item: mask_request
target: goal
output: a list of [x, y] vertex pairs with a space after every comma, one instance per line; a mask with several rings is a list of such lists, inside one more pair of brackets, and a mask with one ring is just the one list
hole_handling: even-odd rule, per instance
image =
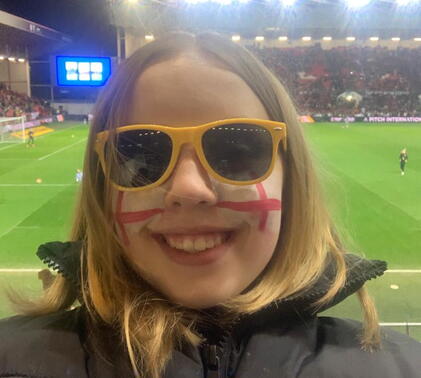
[[25, 117], [0, 117], [0, 143], [24, 143], [26, 138], [25, 133]]

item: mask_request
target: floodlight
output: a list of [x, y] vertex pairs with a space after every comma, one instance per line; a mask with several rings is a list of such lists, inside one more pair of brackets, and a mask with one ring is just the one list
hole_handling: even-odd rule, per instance
[[0, 60], [4, 60], [6, 58], [4, 56], [0, 56]]
[[128, 3], [133, 4], [137, 4], [138, 0], [127, 0]]
[[288, 37], [286, 36], [279, 36], [278, 39], [280, 41], [287, 41], [288, 39]]
[[310, 36], [303, 36], [302, 39], [304, 41], [311, 41], [312, 37]]
[[18, 58], [18, 62], [22, 62], [21, 63], [25, 62], [25, 59], [23, 58]]
[[371, 37], [368, 39], [371, 41], [378, 41], [379, 39], [379, 37], [375, 36]]
[[280, 0], [281, 4], [286, 7], [290, 7], [294, 5], [296, 1], [297, 0]]
[[412, 4], [414, 4], [418, 1], [416, 0], [396, 0], [396, 4], [399, 6], [406, 6]]
[[355, 41], [356, 39], [356, 38], [352, 36], [350, 36], [346, 37], [346, 40], [349, 41]]
[[16, 58], [14, 57], [9, 57], [8, 60], [12, 62], [15, 62], [16, 60]]
[[241, 38], [240, 35], [233, 35], [231, 39], [233, 40], [231, 41], [236, 41], [234, 42], [240, 41]]
[[323, 41], [331, 41], [332, 39], [332, 37], [330, 36], [325, 36], [321, 39], [323, 39]]
[[392, 37], [391, 40], [395, 42], [399, 42], [400, 41], [400, 37]]
[[421, 37], [416, 37], [415, 36], [414, 41], [419, 42], [421, 42]]
[[371, 0], [347, 0], [347, 4], [349, 8], [358, 9], [356, 8], [361, 8], [369, 4]]
[[154, 36], [151, 34], [147, 35], [145, 35], [145, 39], [148, 41], [153, 41], [154, 40]]
[[264, 41], [265, 37], [264, 39], [264, 36], [256, 36], [255, 39], [257, 41]]

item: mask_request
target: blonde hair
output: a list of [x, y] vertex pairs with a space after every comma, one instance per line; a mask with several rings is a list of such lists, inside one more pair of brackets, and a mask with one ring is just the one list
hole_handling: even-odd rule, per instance
[[[285, 174], [283, 193], [282, 225], [279, 238], [272, 260], [250, 290], [221, 305], [232, 316], [255, 312], [273, 302], [306, 290], [313, 285], [323, 272], [328, 262], [333, 260], [336, 266], [336, 275], [328, 292], [314, 304], [314, 308], [320, 307], [332, 300], [345, 283], [346, 271], [343, 248], [324, 205], [317, 178], [292, 101], [281, 83], [261, 62], [245, 49], [214, 33], [191, 34], [179, 32], [169, 34], [141, 48], [123, 63], [102, 94], [97, 104], [86, 151], [84, 167], [84, 178], [80, 195], [71, 238], [85, 241], [81, 257], [82, 273], [82, 295], [92, 321], [100, 321], [119, 329], [136, 376], [160, 377], [174, 349], [185, 343], [197, 345], [202, 341], [194, 326], [200, 317], [200, 313], [176, 305], [166, 300], [133, 270], [124, 258], [123, 249], [114, 229], [112, 216], [109, 177], [104, 177], [94, 150], [95, 135], [100, 131], [124, 124], [135, 81], [145, 68], [159, 61], [193, 50], [219, 61], [244, 80], [258, 97], [272, 120], [283, 121], [288, 125], [288, 150], [283, 155]], [[32, 307], [31, 313], [45, 314], [69, 307], [71, 285], [60, 275], [49, 289], [37, 307]], [[365, 327], [362, 341], [366, 347], [378, 345], [379, 337], [376, 310], [365, 289], [360, 289], [359, 296], [365, 319]]]

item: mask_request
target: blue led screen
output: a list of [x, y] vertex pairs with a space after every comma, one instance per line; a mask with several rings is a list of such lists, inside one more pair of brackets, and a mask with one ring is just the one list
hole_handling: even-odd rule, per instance
[[111, 59], [107, 57], [87, 57], [65, 56], [56, 56], [57, 80], [57, 84], [67, 86], [101, 86], [105, 84], [111, 73]]

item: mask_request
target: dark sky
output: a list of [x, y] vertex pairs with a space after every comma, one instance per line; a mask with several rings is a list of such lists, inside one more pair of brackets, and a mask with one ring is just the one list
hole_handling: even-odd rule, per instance
[[69, 35], [80, 49], [90, 51], [94, 54], [109, 55], [115, 55], [115, 38], [114, 27], [110, 25], [106, 4], [106, 0], [0, 0], [0, 9], [4, 11], [49, 27]]

